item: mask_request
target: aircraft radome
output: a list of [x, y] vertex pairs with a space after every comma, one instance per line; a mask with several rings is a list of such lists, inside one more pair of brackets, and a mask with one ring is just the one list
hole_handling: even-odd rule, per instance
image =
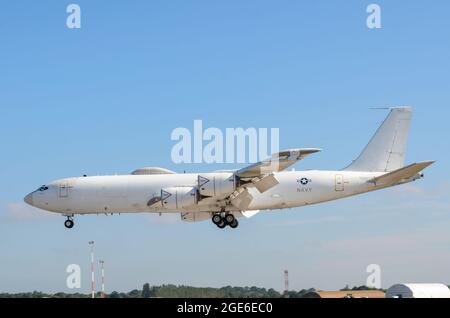
[[411, 107], [393, 107], [385, 120], [357, 159], [344, 169], [336, 171], [285, 171], [285, 169], [309, 155], [321, 151], [316, 148], [303, 148], [287, 150], [274, 154], [268, 159], [239, 170], [185, 174], [179, 174], [163, 168], [143, 168], [126, 175], [79, 177], [57, 180], [42, 186], [25, 197], [25, 202], [35, 207], [60, 214], [66, 217], [65, 226], [70, 229], [74, 226], [73, 217], [78, 214], [105, 214], [142, 212], [153, 213], [180, 213], [182, 221], [195, 222], [209, 219], [220, 228], [228, 227], [237, 228], [239, 216], [251, 217], [259, 211], [299, 207], [347, 197], [414, 181], [423, 177], [422, 171], [435, 161], [426, 161], [404, 165], [408, 135], [412, 114]]

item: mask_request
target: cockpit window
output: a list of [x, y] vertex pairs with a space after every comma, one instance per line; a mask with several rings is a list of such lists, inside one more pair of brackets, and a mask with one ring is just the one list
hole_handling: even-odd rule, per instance
[[40, 191], [42, 191], [40, 192], [48, 190], [48, 187], [44, 185], [42, 186], [37, 190]]

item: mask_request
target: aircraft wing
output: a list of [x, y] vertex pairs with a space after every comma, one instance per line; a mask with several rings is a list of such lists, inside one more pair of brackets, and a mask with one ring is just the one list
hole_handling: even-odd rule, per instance
[[235, 174], [241, 181], [241, 186], [232, 193], [229, 198], [231, 203], [241, 211], [247, 211], [253, 198], [247, 188], [251, 186], [256, 188], [261, 193], [263, 193], [279, 184], [273, 172], [278, 172], [283, 170], [294, 164], [298, 161], [313, 153], [321, 151], [321, 149], [315, 148], [300, 148], [298, 149], [292, 149], [283, 151], [273, 154], [270, 158], [247, 167], [236, 171]]
[[415, 163], [393, 171], [370, 180], [368, 181], [378, 185], [390, 185], [395, 184], [402, 183], [414, 180], [423, 177], [417, 174], [427, 167], [436, 161], [424, 161], [426, 162]]
[[260, 177], [274, 172], [278, 172], [283, 170], [294, 164], [298, 161], [313, 153], [321, 151], [321, 149], [315, 148], [300, 148], [298, 149], [291, 149], [279, 152], [274, 154], [269, 158], [265, 160], [239, 170], [236, 173], [237, 176], [241, 178], [251, 178]]

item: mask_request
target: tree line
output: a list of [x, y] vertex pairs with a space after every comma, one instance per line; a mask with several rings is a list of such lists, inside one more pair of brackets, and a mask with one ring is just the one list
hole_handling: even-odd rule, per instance
[[[309, 293], [317, 290], [313, 288], [307, 289], [303, 289], [299, 291], [289, 291], [286, 293], [281, 293], [273, 289], [269, 289], [256, 287], [234, 287], [228, 286], [220, 288], [204, 288], [180, 285], [174, 285], [170, 284], [158, 286], [151, 286], [147, 283], [140, 289], [135, 289], [128, 292], [122, 292], [114, 291], [104, 296], [108, 298], [280, 298], [284, 297], [295, 298], [300, 298]], [[62, 292], [51, 294], [34, 291], [35, 292], [13, 293], [0, 293], [0, 298], [90, 298], [92, 294], [74, 293], [64, 293]], [[361, 286], [350, 288], [347, 285], [343, 290], [369, 290], [373, 289], [366, 286]], [[97, 292], [96, 297], [98, 298], [102, 295]]]

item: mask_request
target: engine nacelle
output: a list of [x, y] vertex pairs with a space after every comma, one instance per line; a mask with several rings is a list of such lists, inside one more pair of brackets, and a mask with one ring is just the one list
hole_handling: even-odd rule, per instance
[[197, 189], [194, 187], [172, 187], [170, 188], [165, 188], [161, 190], [161, 199], [163, 207], [169, 210], [178, 210], [188, 208], [196, 205], [198, 201], [197, 194]]
[[234, 173], [223, 172], [225, 173], [210, 173], [206, 174], [198, 175], [198, 189], [201, 196], [206, 197], [213, 197], [219, 200], [225, 198], [234, 192], [236, 188], [236, 178]]

